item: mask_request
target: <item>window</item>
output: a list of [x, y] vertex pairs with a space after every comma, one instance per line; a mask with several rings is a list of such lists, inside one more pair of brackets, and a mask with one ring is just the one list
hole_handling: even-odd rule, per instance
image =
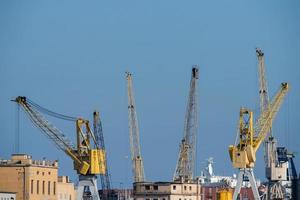
[[53, 194], [56, 195], [56, 182], [53, 182]]
[[[146, 185], [145, 188], [146, 190], [150, 190], [150, 186], [148, 185]], [[146, 200], [147, 200], [147, 199], [146, 198]]]
[[51, 185], [50, 187], [50, 181], [48, 181], [48, 195], [50, 195], [50, 189]]
[[187, 186], [184, 186], [184, 190], [187, 190]]
[[245, 192], [243, 196], [244, 199], [248, 199], [248, 193], [246, 189]]
[[45, 181], [43, 181], [42, 184], [42, 194], [45, 194]]
[[69, 199], [70, 200], [72, 200], [72, 196], [70, 194]]
[[173, 185], [173, 190], [176, 190], [176, 185]]
[[37, 176], [39, 173], [39, 171], [37, 171]]
[[39, 180], [37, 180], [37, 194], [39, 194]]
[[32, 179], [31, 182], [31, 194], [33, 194], [33, 184], [34, 184]]
[[192, 186], [189, 186], [189, 190], [192, 190]]
[[153, 198], [153, 200], [159, 200], [157, 198]]
[[48, 174], [49, 175], [52, 173], [49, 171]]
[[156, 185], [154, 185], [153, 188], [154, 190], [158, 190], [158, 186]]

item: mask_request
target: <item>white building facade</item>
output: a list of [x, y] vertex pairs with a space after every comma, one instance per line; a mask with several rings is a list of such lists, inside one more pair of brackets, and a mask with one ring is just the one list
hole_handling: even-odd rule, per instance
[[16, 200], [16, 193], [12, 192], [0, 192], [0, 200]]

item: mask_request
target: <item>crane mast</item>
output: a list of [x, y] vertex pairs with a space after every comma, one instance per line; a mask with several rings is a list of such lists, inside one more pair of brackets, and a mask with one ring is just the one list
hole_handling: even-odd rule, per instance
[[[96, 181], [96, 175], [105, 173], [104, 154], [104, 150], [100, 148], [93, 133], [90, 128], [89, 121], [81, 118], [76, 118], [63, 115], [56, 113], [42, 107], [25, 97], [20, 96], [13, 100], [22, 108], [34, 125], [42, 131], [56, 146], [67, 154], [74, 162], [74, 168], [79, 176], [79, 180], [77, 194], [77, 200], [81, 200], [83, 197], [84, 187], [90, 187], [91, 195], [93, 199], [100, 200], [98, 193]], [[75, 122], [76, 130], [77, 145], [75, 145], [57, 128], [44, 117], [41, 112], [58, 118]]]
[[176, 168], [173, 177], [173, 181], [188, 182], [192, 181], [194, 173], [195, 164], [196, 144], [196, 140], [198, 125], [198, 112], [197, 107], [198, 103], [197, 94], [197, 81], [199, 78], [199, 72], [197, 66], [193, 66], [192, 70], [192, 74], [190, 84], [190, 88], [189, 92], [185, 118], [184, 127], [184, 134], [180, 146], [179, 154]]
[[259, 199], [258, 191], [257, 188], [253, 172], [253, 167], [255, 166], [256, 158], [256, 153], [262, 142], [263, 142], [271, 128], [274, 119], [287, 93], [289, 88], [287, 83], [282, 83], [280, 89], [270, 103], [266, 110], [260, 114], [260, 116], [253, 127], [253, 113], [248, 109], [242, 107], [240, 111], [238, 140], [235, 145], [229, 146], [229, 152], [232, 163], [234, 168], [238, 168], [240, 171], [238, 176], [237, 185], [235, 190], [233, 199], [236, 200], [237, 196], [240, 191], [243, 181], [243, 177], [248, 177], [251, 183], [252, 188], [255, 199]]
[[[260, 112], [262, 113], [268, 108], [269, 104], [269, 98], [266, 79], [265, 73], [264, 54], [261, 49], [256, 48], [256, 52], [258, 61], [259, 82], [259, 86], [260, 106]], [[277, 143], [276, 139], [272, 136], [272, 132], [270, 128], [270, 130], [269, 137], [266, 137], [264, 147], [265, 145], [264, 158], [265, 156], [266, 177], [270, 180], [271, 178], [269, 174], [270, 174], [272, 163], [276, 164], [277, 152], [276, 154]]]
[[104, 155], [104, 163], [106, 167], [105, 170], [105, 174], [100, 174], [100, 180], [102, 188], [102, 198], [103, 200], [107, 200], [111, 199], [112, 195], [111, 192], [111, 187], [109, 174], [107, 161], [106, 150], [104, 140], [104, 136], [102, 126], [102, 124], [99, 113], [98, 111], [94, 111], [93, 116], [93, 125], [95, 137], [96, 140], [99, 145], [100, 149], [104, 150], [105, 154]]
[[[281, 162], [278, 160], [277, 145], [277, 141], [274, 137], [272, 133], [271, 127], [269, 132], [268, 137], [265, 138], [264, 143], [265, 172], [266, 176], [268, 180], [268, 189], [266, 194], [264, 198], [271, 199], [284, 199], [284, 189], [280, 182], [281, 181], [287, 180], [287, 169], [288, 167], [287, 162]], [[261, 114], [268, 108], [269, 104], [269, 99], [267, 87], [267, 83], [265, 73], [264, 54], [261, 49], [256, 48], [256, 52], [258, 61], [259, 83], [260, 108]]]
[[260, 103], [260, 107], [261, 113], [268, 108], [269, 104], [269, 99], [267, 85], [265, 73], [264, 56], [264, 54], [261, 49], [256, 49], [257, 56], [258, 60], [259, 81], [259, 87]]
[[145, 180], [144, 170], [142, 157], [141, 154], [139, 138], [139, 132], [137, 116], [136, 109], [135, 101], [133, 92], [132, 83], [132, 74], [128, 72], [126, 72], [127, 85], [128, 103], [128, 112], [129, 122], [130, 142], [130, 146], [132, 163], [133, 171], [133, 176], [134, 182], [144, 182]]
[[[268, 108], [269, 104], [269, 98], [267, 84], [265, 73], [264, 54], [262, 50], [257, 48], [256, 51], [258, 62], [259, 85], [260, 106], [260, 112], [262, 113]], [[268, 171], [270, 171], [272, 163], [275, 163], [276, 157], [276, 148], [277, 142], [273, 136], [272, 137], [272, 132], [270, 128], [269, 136], [264, 141], [264, 154], [266, 171], [266, 175], [269, 180]]]

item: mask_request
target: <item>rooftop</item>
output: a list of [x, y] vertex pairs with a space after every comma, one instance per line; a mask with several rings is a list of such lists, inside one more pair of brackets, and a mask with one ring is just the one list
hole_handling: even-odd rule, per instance
[[58, 162], [57, 160], [53, 161], [45, 160], [46, 159], [40, 160], [33, 160], [31, 156], [27, 154], [12, 154], [11, 159], [9, 160], [1, 159], [0, 162], [0, 167], [19, 166], [24, 166], [43, 167], [47, 167], [58, 168]]

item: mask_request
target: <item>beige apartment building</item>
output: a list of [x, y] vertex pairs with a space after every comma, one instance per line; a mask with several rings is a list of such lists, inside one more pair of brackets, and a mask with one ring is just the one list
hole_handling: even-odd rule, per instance
[[201, 188], [199, 183], [193, 183], [161, 182], [143, 182], [139, 183], [134, 183], [133, 194], [133, 196], [134, 200], [201, 200], [200, 194], [201, 192]]
[[30, 155], [22, 154], [13, 154], [10, 160], [0, 160], [0, 191], [7, 192], [11, 192], [16, 193], [16, 200], [57, 200], [58, 169], [58, 161], [37, 160], [33, 160]]

